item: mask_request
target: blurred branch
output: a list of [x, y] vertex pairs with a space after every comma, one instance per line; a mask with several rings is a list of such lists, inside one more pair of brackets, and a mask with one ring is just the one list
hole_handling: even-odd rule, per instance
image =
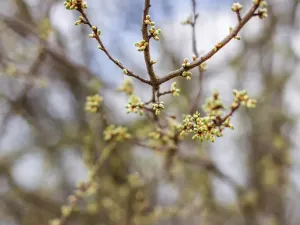
[[[199, 16], [198, 12], [197, 14], [196, 11], [197, 6], [196, 4], [196, 0], [191, 0], [192, 2], [192, 20], [189, 24], [191, 25], [192, 29], [192, 46], [193, 52], [197, 59], [198, 57], [199, 59], [199, 54], [197, 48], [196, 29], [196, 23]], [[198, 91], [195, 98], [192, 102], [191, 105], [189, 112], [191, 113], [195, 111], [201, 98], [203, 90], [203, 86], [204, 70], [202, 70], [200, 66], [198, 66], [199, 78], [199, 86]]]
[[100, 80], [102, 85], [106, 88], [106, 84], [102, 81], [100, 79], [98, 75], [93, 72], [88, 68], [84, 66], [76, 64], [60, 53], [57, 52], [51, 47], [49, 45], [46, 41], [39, 37], [39, 35], [36, 28], [33, 27], [28, 24], [27, 23], [16, 18], [9, 17], [4, 15], [0, 13], [0, 20], [1, 20], [11, 27], [13, 28], [15, 27], [10, 25], [15, 24], [16, 24], [23, 29], [23, 30], [37, 38], [40, 44], [43, 48], [47, 54], [48, 54], [54, 59], [64, 65], [68, 67], [74, 68], [76, 70], [82, 72], [88, 76], [96, 77]]
[[73, 213], [77, 205], [79, 200], [83, 198], [89, 191], [90, 189], [94, 188], [93, 185], [94, 187], [95, 178], [99, 172], [100, 169], [104, 166], [104, 162], [108, 159], [111, 154], [114, 149], [115, 151], [116, 143], [110, 143], [105, 147], [95, 163], [89, 175], [88, 181], [84, 183], [83, 182], [78, 184], [77, 188], [73, 194], [69, 196], [68, 201], [68, 202], [65, 206], [61, 206], [68, 209], [67, 213], [66, 214], [63, 210], [60, 217], [60, 218], [52, 220], [57, 221], [61, 222], [58, 224], [62, 225], [66, 223], [68, 219]]
[[234, 180], [229, 176], [222, 172], [215, 164], [211, 159], [207, 158], [201, 158], [192, 156], [190, 157], [186, 156], [181, 153], [178, 153], [178, 159], [185, 163], [192, 165], [194, 165], [202, 168], [210, 172], [216, 176], [220, 179], [223, 180], [229, 184], [234, 188], [237, 193], [240, 193], [245, 189], [240, 185]]
[[32, 24], [33, 22], [32, 16], [26, 2], [23, 0], [14, 0], [14, 1], [17, 6], [19, 10], [20, 18], [24, 21], [26, 21], [26, 23]]
[[199, 19], [199, 15], [200, 14], [196, 13], [197, 4], [196, 6], [196, 0], [191, 0], [192, 2], [192, 20], [189, 24], [191, 25], [192, 29], [192, 44], [193, 52], [198, 59], [199, 55], [197, 48], [196, 30], [196, 24], [198, 17]]

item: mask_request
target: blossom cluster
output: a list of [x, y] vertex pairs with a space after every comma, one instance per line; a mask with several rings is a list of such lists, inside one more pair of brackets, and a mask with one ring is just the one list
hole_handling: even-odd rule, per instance
[[234, 126], [230, 122], [231, 115], [240, 105], [245, 106], [248, 108], [254, 108], [256, 105], [256, 100], [250, 99], [245, 90], [241, 91], [233, 90], [234, 100], [230, 107], [231, 111], [228, 115], [223, 117], [225, 108], [219, 96], [219, 92], [214, 92], [213, 96], [207, 100], [203, 107], [205, 112], [207, 116], [201, 117], [199, 111], [191, 115], [185, 115], [182, 124], [178, 126], [180, 133], [181, 137], [190, 133], [193, 134], [192, 139], [198, 139], [202, 142], [205, 140], [209, 140], [214, 143], [216, 137], [221, 137], [223, 134], [223, 130], [226, 128], [234, 129]]
[[131, 95], [134, 93], [134, 85], [132, 79], [126, 79], [123, 83], [118, 89], [120, 91], [125, 93], [130, 96]]
[[159, 40], [158, 34], [159, 35], [161, 33], [161, 29], [156, 29], [155, 26], [155, 22], [151, 20], [151, 19], [150, 15], [148, 15], [146, 16], [146, 20], [144, 20], [144, 22], [146, 25], [150, 25], [151, 27], [149, 31], [149, 32], [154, 39], [155, 40]]
[[128, 132], [128, 128], [121, 126], [120, 126], [111, 125], [107, 127], [104, 132], [104, 140], [109, 141], [113, 140], [117, 142], [121, 142], [127, 139], [130, 139], [131, 137], [131, 136]]
[[164, 105], [163, 104], [165, 103], [161, 102], [156, 102], [158, 103], [154, 103], [153, 102], [152, 107], [156, 115], [159, 115], [162, 109], [163, 110], [164, 109]]
[[144, 51], [148, 45], [149, 43], [144, 40], [139, 41], [141, 42], [136, 42], [135, 45], [137, 47], [138, 51]]
[[157, 149], [161, 148], [162, 146], [167, 147], [165, 146], [173, 147], [175, 146], [174, 139], [174, 132], [171, 130], [163, 130], [160, 128], [156, 128], [156, 130], [148, 134], [149, 141], [151, 146], [155, 147]]
[[[265, 0], [252, 0], [253, 4], [257, 5], [261, 8], [258, 9], [258, 13], [257, 14], [260, 19], [263, 19], [268, 17], [267, 4]], [[240, 13], [240, 12], [243, 8], [243, 5], [238, 2], [234, 3], [233, 2], [231, 9], [233, 12]]]
[[86, 99], [85, 110], [88, 112], [95, 113], [99, 111], [101, 104], [103, 101], [103, 97], [102, 97], [98, 94], [97, 94], [93, 96], [88, 96]]
[[263, 19], [268, 17], [268, 14], [267, 5], [266, 1], [262, 0], [258, 1], [259, 0], [253, 0], [254, 4], [259, 4], [260, 7], [258, 11], [258, 15], [260, 19]]
[[76, 9], [74, 10], [82, 9], [86, 9], [87, 7], [87, 5], [85, 1], [81, 0], [66, 0], [64, 3], [64, 4], [66, 8], [66, 9], [71, 10]]
[[135, 95], [131, 95], [129, 101], [129, 102], [126, 107], [127, 111], [127, 113], [132, 113], [130, 112], [136, 113], [140, 113], [138, 114], [143, 115], [144, 107], [144, 103], [142, 102], [141, 101], [139, 97]]
[[174, 97], [179, 96], [180, 89], [177, 88], [177, 83], [175, 82], [174, 81], [171, 85], [171, 89], [170, 90]]
[[256, 106], [257, 101], [254, 99], [250, 99], [248, 95], [246, 90], [241, 91], [235, 90], [233, 90], [234, 98], [235, 96], [233, 103], [231, 105], [231, 109], [238, 107], [239, 104], [243, 105], [241, 106], [246, 106], [248, 108], [255, 108]]

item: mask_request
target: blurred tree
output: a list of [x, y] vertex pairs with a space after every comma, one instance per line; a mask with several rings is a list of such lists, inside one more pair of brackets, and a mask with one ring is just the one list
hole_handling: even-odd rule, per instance
[[[293, 225], [299, 224], [299, 182], [292, 178], [299, 176], [296, 158], [298, 150], [297, 141], [298, 118], [297, 79], [299, 56], [296, 31], [299, 0], [269, 2], [268, 7], [263, 0], [245, 1], [233, 4], [231, 10], [229, 1], [176, 1], [153, 1], [150, 12], [150, 1], [89, 1], [89, 10], [85, 9], [84, 1], [65, 1], [66, 8], [75, 10], [70, 12], [63, 9], [62, 2], [54, 0], [40, 1], [15, 0], [0, 2], [0, 207], [0, 224], [48, 224], [54, 225], [69, 224], [125, 224], [200, 224]], [[245, 91], [234, 91], [234, 100], [230, 106], [232, 95], [227, 93], [233, 89], [246, 89], [258, 102], [254, 110], [255, 100], [249, 98]], [[232, 153], [231, 149], [237, 149], [226, 169], [222, 165]], [[135, 44], [138, 51], [134, 52], [127, 42], [141, 39]], [[223, 27], [227, 22], [237, 24], [232, 28], [219, 29], [219, 24]], [[237, 128], [230, 134], [226, 128], [233, 128], [229, 118]], [[238, 171], [238, 177], [231, 176], [230, 170]], [[219, 194], [227, 188], [232, 194]], [[233, 45], [239, 45], [238, 49], [230, 49]], [[76, 21], [77, 27], [70, 26]], [[214, 88], [218, 90], [211, 94]], [[240, 170], [237, 163], [242, 165]]]

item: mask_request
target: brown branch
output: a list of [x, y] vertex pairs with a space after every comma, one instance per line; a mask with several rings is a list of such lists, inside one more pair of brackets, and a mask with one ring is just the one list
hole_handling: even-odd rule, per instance
[[158, 84], [161, 84], [166, 82], [176, 77], [181, 76], [181, 74], [185, 71], [187, 71], [199, 66], [206, 61], [216, 54], [216, 53], [226, 45], [235, 37], [236, 37], [239, 32], [249, 20], [253, 17], [255, 12], [259, 6], [259, 4], [253, 4], [253, 5], [250, 9], [234, 28], [230, 34], [229, 34], [211, 50], [195, 61], [190, 64], [190, 65], [183, 68], [183, 67], [170, 73], [164, 77], [158, 80]]
[[[238, 11], [236, 12], [238, 21], [241, 22], [242, 18], [240, 12], [241, 11]], [[254, 17], [254, 14], [253, 15]]]
[[76, 11], [80, 12], [80, 13], [85, 20], [84, 23], [88, 25], [92, 30], [94, 34], [94, 36], [100, 46], [102, 51], [106, 54], [109, 59], [120, 68], [127, 71], [127, 73], [126, 75], [133, 77], [139, 80], [144, 83], [149, 84], [147, 85], [152, 85], [152, 82], [148, 81], [149, 80], [144, 79], [138, 75], [133, 72], [129, 70], [124, 66], [119, 61], [112, 57], [105, 47], [98, 33], [97, 34], [97, 29], [95, 30], [92, 29], [93, 26], [89, 20], [87, 16], [81, 8], [77, 8], [79, 9]]
[[164, 95], [171, 94], [174, 92], [172, 91], [167, 91], [160, 93], [159, 91], [157, 95], [159, 97]]
[[149, 15], [149, 10], [151, 6], [150, 1], [151, 0], [145, 0], [143, 15], [142, 24], [142, 36], [143, 38], [148, 44], [144, 51], [144, 58], [146, 65], [148, 74], [153, 85], [156, 86], [157, 80], [153, 67], [153, 65], [151, 62], [150, 47], [150, 43], [149, 43], [151, 36], [148, 35], [148, 23], [147, 25], [144, 21], [146, 20], [147, 15]]
[[230, 109], [232, 110], [224, 117], [220, 120], [220, 122], [221, 124], [226, 121], [229, 117], [231, 117], [236, 110], [240, 107], [240, 103], [237, 103], [239, 104], [235, 107]]

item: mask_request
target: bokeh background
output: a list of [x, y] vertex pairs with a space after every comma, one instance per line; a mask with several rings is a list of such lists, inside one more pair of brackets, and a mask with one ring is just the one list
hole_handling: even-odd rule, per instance
[[[164, 167], [165, 153], [154, 151], [130, 142], [118, 145], [114, 155], [108, 158], [103, 169], [97, 176], [98, 189], [93, 195], [83, 199], [66, 224], [111, 225], [151, 224], [178, 225], [184, 224], [277, 225], [298, 225], [300, 221], [300, 156], [299, 152], [300, 126], [300, 79], [299, 74], [300, 40], [299, 23], [300, 9], [298, 0], [269, 0], [269, 16], [266, 20], [252, 19], [240, 33], [241, 41], [234, 40], [207, 62], [207, 70], [201, 83], [203, 93], [197, 106], [199, 110], [207, 97], [211, 96], [214, 90], [218, 90], [226, 106], [233, 100], [232, 89], [246, 89], [251, 97], [259, 101], [255, 110], [242, 109], [235, 113], [232, 120], [236, 130], [227, 132], [213, 144], [199, 143], [188, 138], [180, 146], [180, 155], [184, 155], [183, 161], [178, 155], [170, 172]], [[73, 26], [80, 14], [65, 9], [62, 0], [1, 0], [0, 8], [0, 225], [25, 225], [48, 224], [49, 220], [60, 216], [60, 209], [79, 182], [87, 179], [89, 167], [104, 148], [103, 131], [108, 123], [127, 126], [131, 132], [143, 135], [153, 128], [146, 117], [125, 114], [128, 96], [116, 90], [125, 80], [124, 74], [98, 49], [95, 41], [88, 38], [89, 30], [87, 26]], [[129, 68], [147, 79], [143, 55], [135, 49], [134, 42], [141, 40], [140, 26], [144, 4], [142, 0], [89, 0], [87, 13], [91, 21], [102, 30], [102, 39], [110, 53]], [[158, 61], [154, 69], [161, 76], [180, 67], [184, 58], [193, 56], [191, 26], [182, 24], [192, 13], [192, 0], [152, 0], [151, 17], [162, 30], [161, 41], [152, 43], [152, 56]], [[233, 2], [228, 0], [196, 0], [199, 16], [196, 26], [197, 48], [200, 54], [206, 52], [228, 33], [228, 27], [236, 25], [236, 16], [230, 9]], [[180, 97], [162, 97], [169, 114], [181, 115], [188, 112], [191, 103], [197, 94], [200, 85], [196, 69], [191, 82], [181, 78], [176, 79], [181, 91]], [[85, 97], [98, 92], [104, 97], [103, 115], [90, 115], [84, 111]], [[151, 99], [151, 89], [138, 81], [134, 81], [137, 94], [144, 102]], [[127, 183], [132, 174], [142, 180], [143, 185], [133, 188]], [[244, 0], [244, 12], [250, 7], [251, 0]], [[171, 83], [167, 83], [162, 88], [168, 90]]]

